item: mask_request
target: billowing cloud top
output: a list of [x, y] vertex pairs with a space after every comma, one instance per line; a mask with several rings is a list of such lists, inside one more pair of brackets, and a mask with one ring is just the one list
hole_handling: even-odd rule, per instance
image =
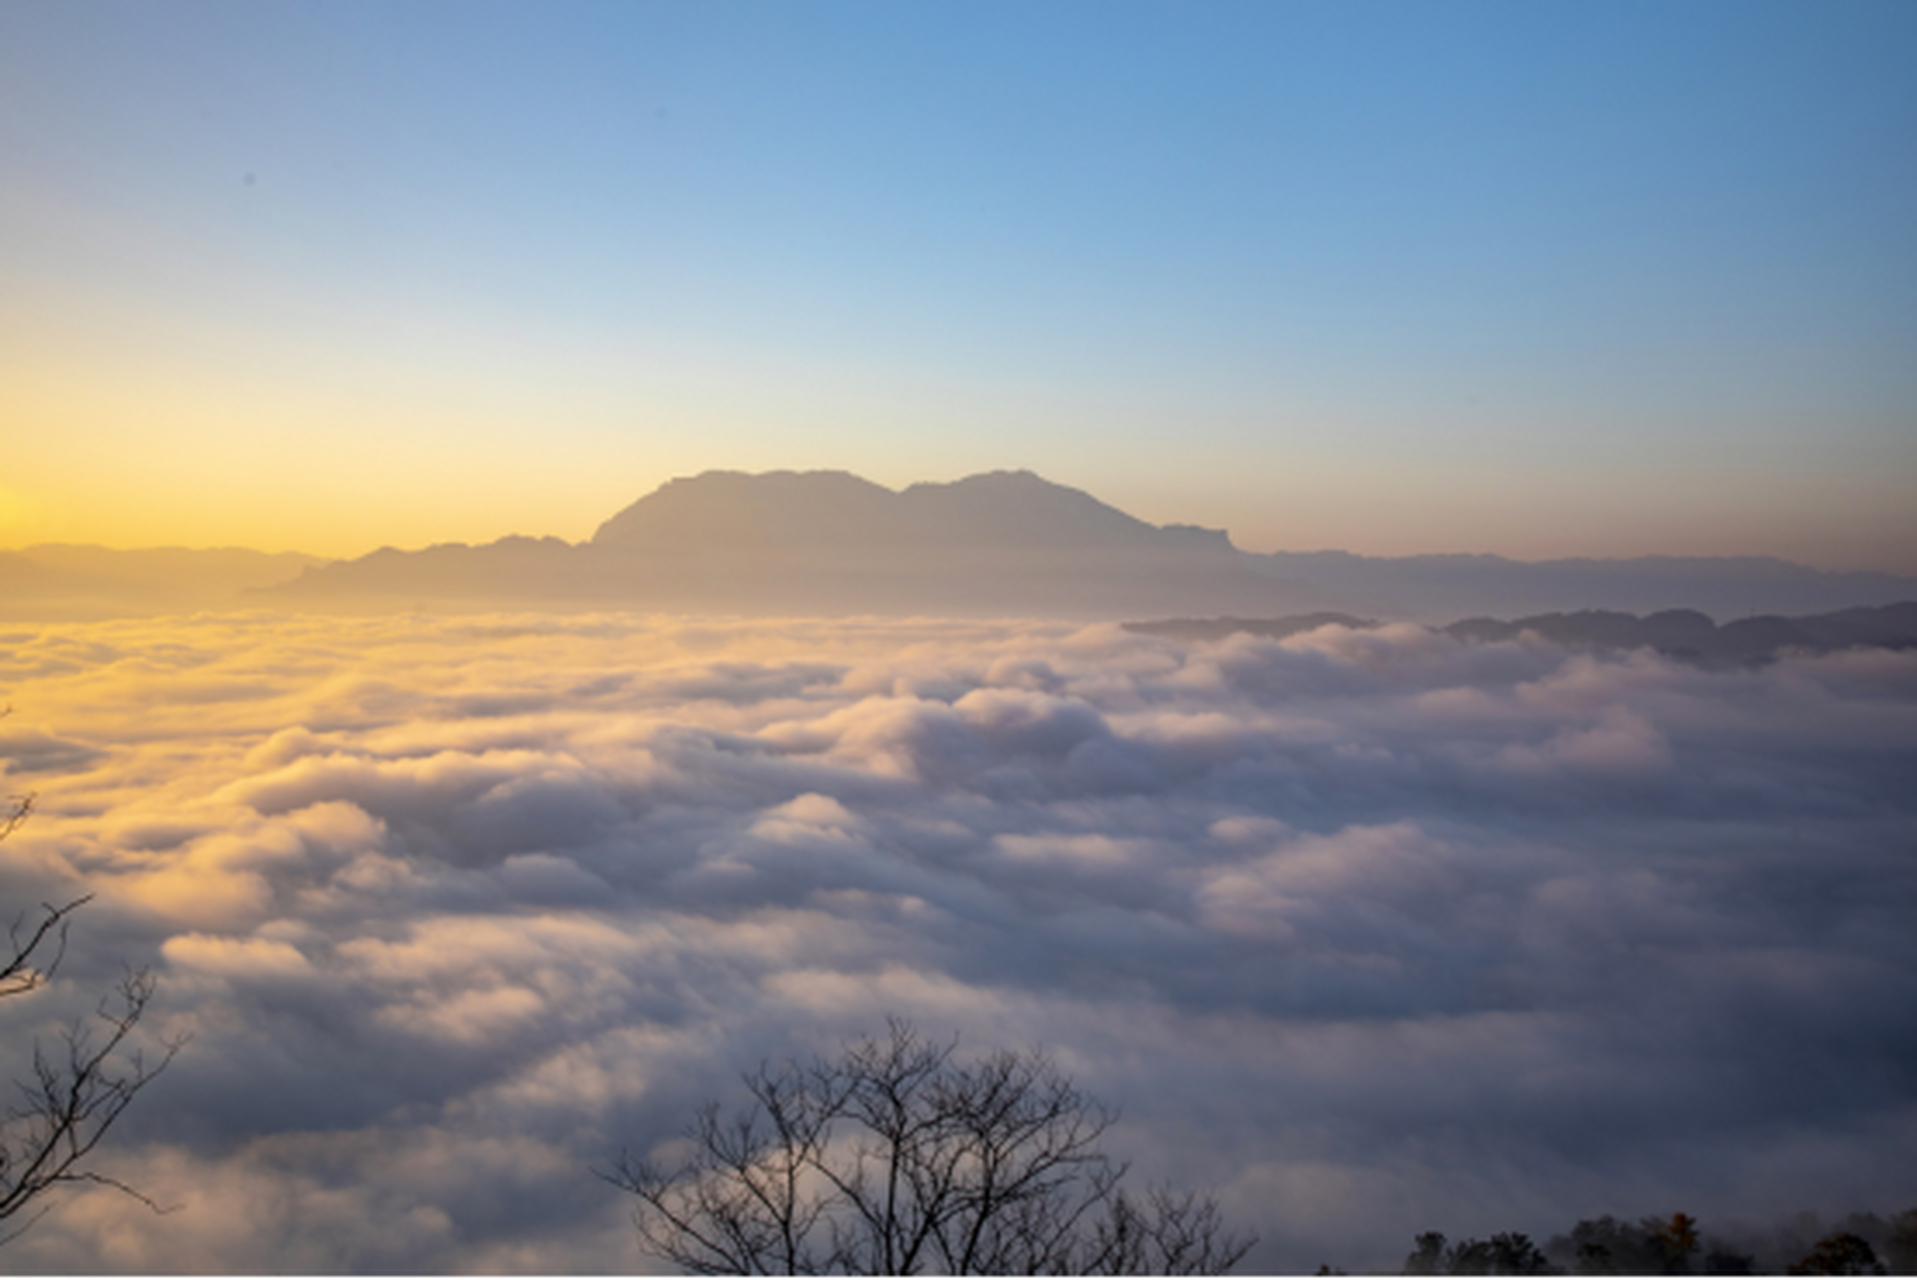
[[1917, 948], [1907, 924], [1917, 913], [1917, 653], [1863, 650], [1719, 672], [1640, 654], [1578, 655], [1531, 637], [1474, 644], [1409, 626], [1192, 642], [1034, 622], [724, 621], [619, 614], [339, 620], [254, 614], [15, 630], [0, 653], [6, 790], [37, 790], [39, 812], [6, 843], [0, 883], [11, 905], [95, 890], [57, 987], [5, 1007], [4, 1069], [19, 1075], [27, 1034], [83, 1007], [124, 961], [162, 974], [152, 1031], [193, 1039], [127, 1119], [104, 1167], [180, 1209], [161, 1217], [103, 1189], [78, 1192], [12, 1247], [11, 1265], [46, 1270], [617, 1269], [644, 1265], [619, 1202], [590, 1169], [674, 1139], [698, 1104], [764, 1058], [824, 1050], [896, 1013], [978, 1046], [1040, 1043], [1124, 1117], [1111, 1142], [1147, 1178], [1215, 1188], [1234, 1223], [1263, 1235], [1256, 1268], [1395, 1268], [1417, 1229], [1551, 1231], [1582, 1215], [1903, 1207], [1917, 1181]]

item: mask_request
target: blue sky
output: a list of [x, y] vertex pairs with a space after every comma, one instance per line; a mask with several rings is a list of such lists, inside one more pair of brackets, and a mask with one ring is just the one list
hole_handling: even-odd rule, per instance
[[14, 3], [0, 25], [0, 405], [12, 463], [0, 477], [0, 542], [241, 543], [333, 553], [525, 532], [574, 536], [670, 476], [708, 468], [841, 467], [893, 484], [1025, 466], [1156, 520], [1226, 525], [1250, 549], [1473, 550], [1518, 555], [1770, 552], [1837, 567], [1917, 567], [1917, 10], [1905, 4], [639, 5]]

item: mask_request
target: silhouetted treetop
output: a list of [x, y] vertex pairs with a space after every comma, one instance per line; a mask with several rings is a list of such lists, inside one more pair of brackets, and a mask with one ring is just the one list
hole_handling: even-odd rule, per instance
[[733, 1117], [711, 1103], [698, 1114], [690, 1131], [692, 1154], [671, 1168], [625, 1156], [604, 1178], [639, 1200], [633, 1218], [648, 1251], [688, 1270], [709, 1274], [1217, 1274], [1239, 1262], [1253, 1241], [1228, 1234], [1211, 1197], [1153, 1187], [1137, 1194], [1121, 1186], [1128, 1169], [1097, 1149], [1116, 1114], [1087, 1096], [1040, 1051], [998, 1050], [971, 1060], [894, 1019], [885, 1035], [851, 1042], [835, 1057], [762, 1068], [743, 1077], [752, 1104]]

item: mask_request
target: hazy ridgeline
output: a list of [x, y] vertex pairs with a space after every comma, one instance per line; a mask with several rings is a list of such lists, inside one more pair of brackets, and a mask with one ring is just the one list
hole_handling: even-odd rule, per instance
[[1321, 612], [1443, 624], [1480, 614], [1507, 616], [1596, 609], [1645, 613], [1700, 610], [1724, 621], [1756, 614], [1806, 615], [1917, 600], [1917, 579], [1882, 573], [1828, 572], [1765, 557], [1664, 557], [1526, 562], [1473, 554], [1375, 558], [1336, 552], [1253, 554], [1237, 548], [1224, 530], [1150, 524], [1079, 491], [1026, 472], [993, 472], [893, 491], [844, 472], [713, 472], [671, 481], [605, 520], [588, 542], [516, 535], [481, 545], [450, 543], [409, 551], [388, 547], [346, 562], [230, 549], [125, 551], [53, 545], [0, 553], [0, 619], [73, 620], [266, 606], [342, 612], [637, 609], [746, 615], [1046, 617], [1085, 621], [1203, 615], [1266, 617]]
[[647, 1153], [761, 1060], [828, 1050], [896, 1013], [975, 1047], [1045, 1045], [1088, 1092], [1123, 1111], [1105, 1144], [1141, 1181], [1214, 1189], [1232, 1226], [1263, 1237], [1248, 1268], [1398, 1268], [1416, 1232], [1550, 1234], [1585, 1216], [1691, 1213], [1710, 1226], [1791, 1212], [1903, 1211], [1917, 1189], [1917, 940], [1917, 652], [1866, 648], [1719, 670], [1656, 655], [1576, 652], [1533, 637], [1471, 642], [1412, 626], [1184, 641], [1057, 623], [737, 620], [607, 614], [317, 618], [254, 614], [12, 627], [0, 652], [6, 789], [40, 796], [0, 862], [6, 901], [27, 904], [93, 890], [57, 987], [7, 1009], [4, 1074], [21, 1074], [24, 1030], [53, 1025], [129, 964], [153, 964], [161, 982], [148, 1030], [192, 1040], [116, 1132], [103, 1167], [180, 1208], [162, 1217], [107, 1191], [74, 1192], [8, 1252], [26, 1270], [608, 1269], [644, 1265], [621, 1198], [591, 1176], [623, 1148]]

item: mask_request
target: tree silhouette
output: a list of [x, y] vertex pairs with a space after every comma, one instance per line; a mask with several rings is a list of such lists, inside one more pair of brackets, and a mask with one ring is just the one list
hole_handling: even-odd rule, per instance
[[1097, 1145], [1116, 1115], [1085, 1095], [1040, 1051], [997, 1050], [973, 1062], [956, 1057], [956, 1043], [929, 1042], [907, 1022], [891, 1020], [886, 1035], [852, 1042], [835, 1058], [764, 1067], [743, 1077], [753, 1105], [730, 1119], [714, 1103], [701, 1110], [691, 1130], [692, 1156], [671, 1170], [625, 1156], [604, 1178], [639, 1199], [634, 1219], [647, 1250], [693, 1272], [746, 1274], [1218, 1274], [1239, 1262], [1254, 1241], [1227, 1234], [1213, 1198], [1155, 1188], [1136, 1196], [1121, 1187], [1127, 1166], [1100, 1153]]
[[[1609, 1215], [1579, 1221], [1567, 1236], [1556, 1236], [1545, 1246], [1548, 1255], [1567, 1265], [1574, 1274], [1671, 1275], [1690, 1273], [1690, 1258], [1700, 1247], [1696, 1218], [1680, 1212], [1663, 1218], [1652, 1216], [1633, 1222], [1621, 1221]], [[1719, 1250], [1706, 1259], [1708, 1273], [1738, 1273], [1739, 1257]]]
[[[155, 978], [145, 969], [129, 971], [98, 1005], [92, 1020], [77, 1020], [60, 1031], [57, 1050], [50, 1051], [37, 1039], [33, 1042], [31, 1078], [16, 1082], [21, 1098], [0, 1117], [0, 1223], [8, 1224], [40, 1203], [43, 1195], [64, 1184], [89, 1183], [112, 1187], [158, 1211], [161, 1207], [138, 1190], [88, 1167], [93, 1152], [131, 1102], [170, 1062], [182, 1042], [166, 1042], [158, 1060], [150, 1060], [130, 1041], [155, 991]], [[23, 996], [49, 983], [65, 955], [72, 916], [90, 901], [90, 894], [58, 906], [43, 904], [38, 920], [17, 919], [9, 932], [9, 954], [0, 961], [0, 999]], [[12, 797], [7, 816], [0, 820], [0, 840], [10, 834], [31, 811], [32, 796]], [[40, 1215], [36, 1213], [0, 1236], [1, 1245], [20, 1236]]]
[[1579, 1221], [1570, 1233], [1553, 1236], [1540, 1253], [1523, 1234], [1504, 1233], [1447, 1247], [1446, 1237], [1437, 1231], [1419, 1234], [1402, 1270], [1411, 1275], [1571, 1273], [1581, 1275], [1748, 1275], [1753, 1274], [1862, 1275], [1907, 1274], [1917, 1271], [1917, 1208], [1885, 1218], [1874, 1212], [1855, 1212], [1807, 1248], [1805, 1241], [1814, 1233], [1827, 1231], [1813, 1214], [1802, 1213], [1766, 1240], [1742, 1229], [1732, 1241], [1701, 1235], [1697, 1219], [1683, 1213], [1624, 1222], [1608, 1215]]
[[1678, 1273], [1688, 1271], [1688, 1257], [1698, 1251], [1699, 1243], [1696, 1220], [1686, 1213], [1675, 1213], [1667, 1220], [1645, 1219], [1643, 1225], [1656, 1241], [1665, 1256], [1667, 1271]]
[[1868, 1241], [1851, 1232], [1840, 1232], [1818, 1240], [1809, 1254], [1786, 1270], [1790, 1275], [1838, 1275], [1842, 1276], [1883, 1275], [1885, 1270]]
[[1403, 1272], [1408, 1275], [1550, 1275], [1556, 1270], [1532, 1241], [1524, 1233], [1497, 1233], [1485, 1240], [1468, 1239], [1447, 1247], [1445, 1235], [1438, 1232], [1425, 1232], [1415, 1238], [1416, 1249], [1406, 1259]]

